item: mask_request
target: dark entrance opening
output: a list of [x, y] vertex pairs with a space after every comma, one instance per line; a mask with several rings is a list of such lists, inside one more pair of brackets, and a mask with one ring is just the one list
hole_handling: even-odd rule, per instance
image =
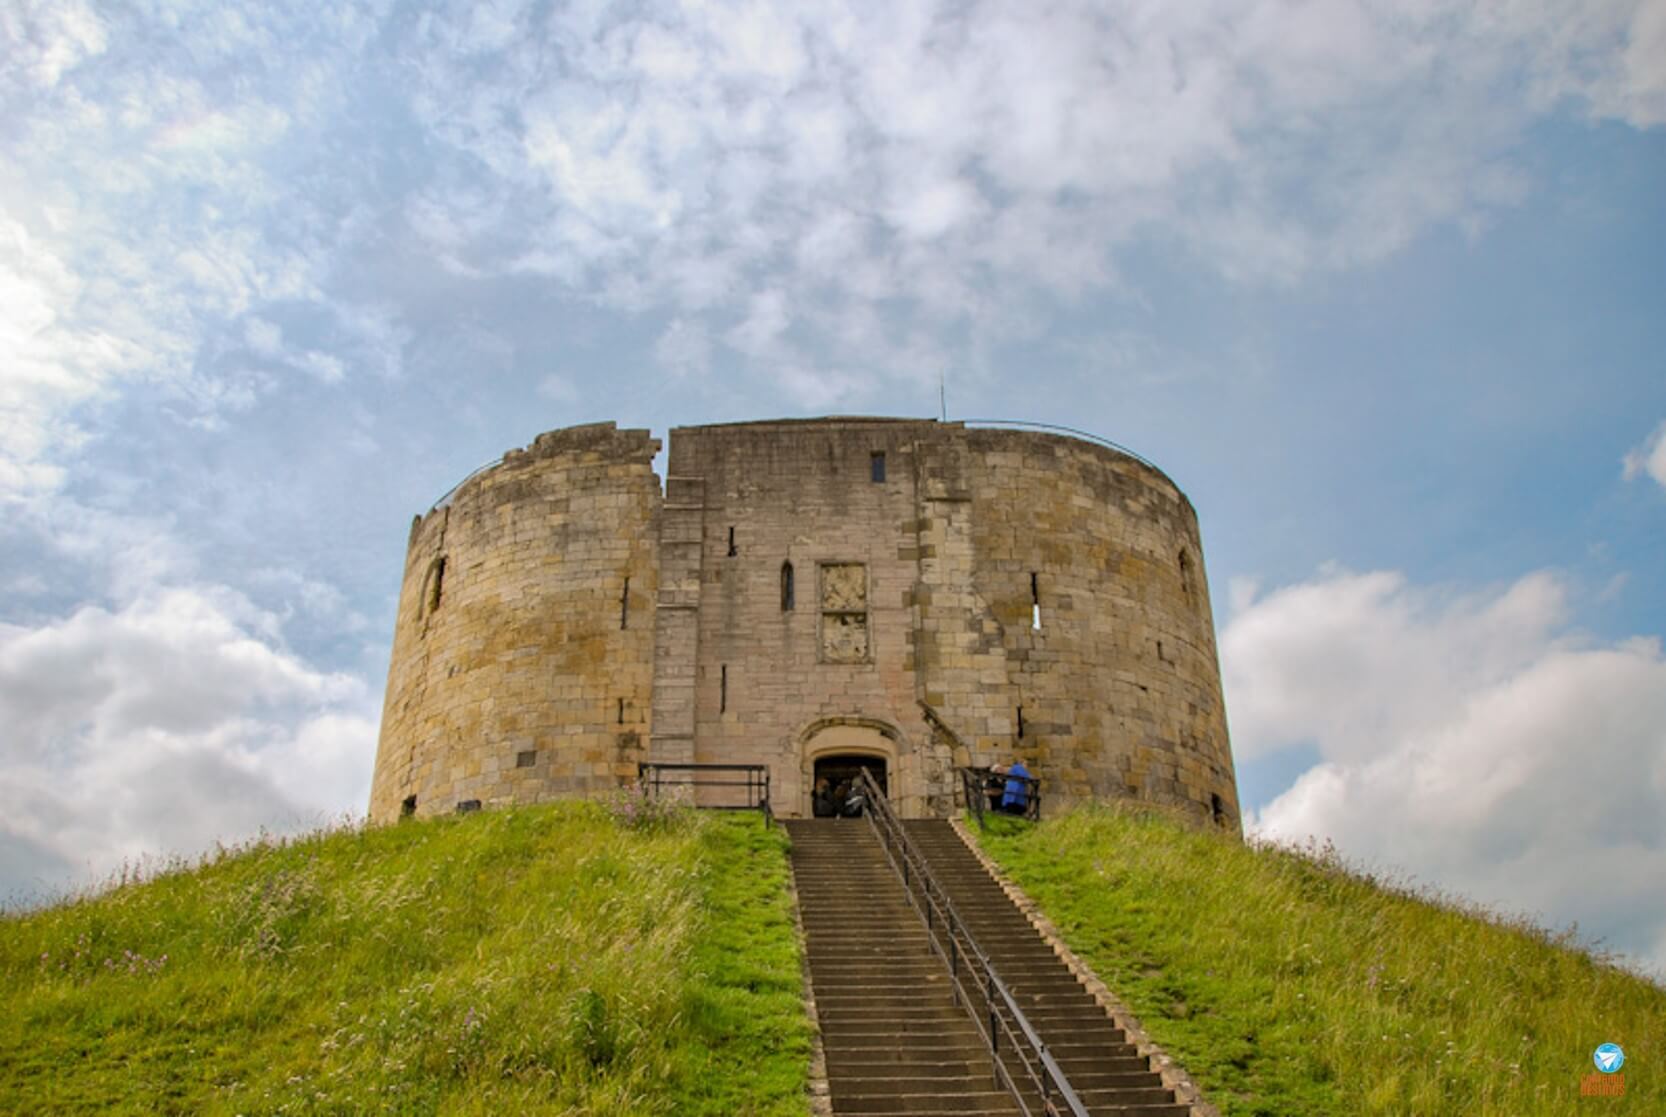
[[814, 788], [812, 798], [812, 812], [815, 817], [831, 817], [851, 813], [847, 808], [860, 770], [865, 766], [883, 793], [888, 794], [886, 762], [883, 757], [855, 754], [833, 754], [817, 758], [814, 763]]

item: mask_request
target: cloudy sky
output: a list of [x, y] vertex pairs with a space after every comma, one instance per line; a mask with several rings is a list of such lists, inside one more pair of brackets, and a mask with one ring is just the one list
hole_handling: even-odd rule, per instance
[[1227, 0], [1186, 3], [700, 3], [210, 4], [0, 0], [0, 893], [22, 898], [93, 878], [125, 859], [313, 824], [364, 806], [409, 519], [475, 466], [556, 426], [610, 417], [637, 427], [826, 413], [935, 414], [941, 376], [951, 417], [1028, 419], [1087, 428], [1153, 457], [1190, 493], [1203, 520], [1240, 780], [1255, 826], [1274, 837], [1330, 836], [1352, 856], [1666, 964], [1666, 0]]

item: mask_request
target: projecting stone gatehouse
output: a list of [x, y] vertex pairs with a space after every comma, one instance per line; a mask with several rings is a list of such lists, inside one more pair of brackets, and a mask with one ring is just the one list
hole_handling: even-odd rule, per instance
[[646, 431], [596, 424], [552, 431], [472, 477], [412, 524], [371, 800], [373, 820], [601, 792], [636, 779], [640, 762], [767, 764], [776, 815], [807, 816], [817, 774], [839, 775], [860, 761], [878, 769], [903, 817], [945, 816], [955, 805], [957, 767], [1023, 758], [1052, 806], [1088, 798], [1126, 797], [1179, 806], [1235, 830], [1239, 815], [1197, 519], [1188, 499], [1155, 467], [1104, 444], [1055, 434], [877, 417], [716, 424], [672, 429], [664, 485], [651, 466], [661, 444]]

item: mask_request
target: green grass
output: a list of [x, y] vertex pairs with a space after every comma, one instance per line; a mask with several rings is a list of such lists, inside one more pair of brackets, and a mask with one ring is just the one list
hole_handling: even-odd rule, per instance
[[646, 829], [623, 826], [598, 804], [562, 804], [327, 834], [223, 855], [204, 865], [0, 923], [0, 1113], [411, 1114], [515, 1113], [769, 1117], [806, 1114], [809, 1030], [800, 995], [800, 954], [792, 922], [784, 835], [750, 817], [686, 817]]
[[[1003, 819], [980, 839], [987, 852], [1041, 905], [1069, 943], [1140, 1018], [1150, 1035], [1186, 1067], [1211, 1101], [1227, 1115], [1329, 1116], [1338, 1114], [1505, 1115], [1666, 1112], [1666, 991], [1526, 924], [1465, 910], [1350, 870], [1331, 853], [1246, 846], [1150, 812], [1093, 807], [1030, 828]], [[1580, 1097], [1580, 1080], [1593, 1071], [1592, 1050], [1606, 1040], [1625, 1048], [1625, 1098]]]

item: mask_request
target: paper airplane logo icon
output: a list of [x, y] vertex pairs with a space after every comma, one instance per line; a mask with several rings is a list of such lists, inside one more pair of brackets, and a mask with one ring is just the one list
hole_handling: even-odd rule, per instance
[[1593, 1056], [1594, 1062], [1598, 1070], [1605, 1074], [1611, 1074], [1616, 1072], [1624, 1065], [1624, 1053], [1618, 1045], [1611, 1043], [1605, 1043], [1596, 1048]]

